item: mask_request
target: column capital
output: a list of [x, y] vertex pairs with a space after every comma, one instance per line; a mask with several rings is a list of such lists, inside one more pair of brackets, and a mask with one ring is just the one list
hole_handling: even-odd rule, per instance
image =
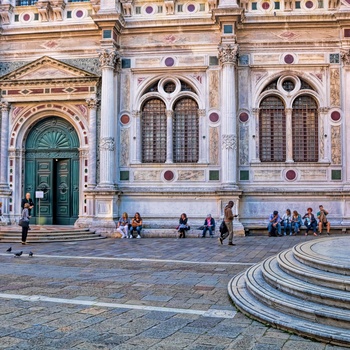
[[238, 45], [236, 44], [222, 44], [218, 47], [219, 55], [219, 60], [221, 64], [221, 65], [228, 64], [236, 64], [237, 60], [238, 50]]
[[141, 111], [137, 110], [133, 110], [132, 113], [133, 118], [140, 118], [141, 116]]
[[100, 64], [101, 68], [110, 68], [114, 69], [116, 66], [117, 60], [119, 59], [119, 55], [116, 49], [110, 50], [106, 49], [99, 52], [99, 56]]
[[166, 110], [166, 117], [168, 118], [172, 118], [174, 116], [174, 112], [171, 110]]
[[286, 115], [287, 114], [292, 114], [293, 110], [293, 108], [285, 108]]
[[5, 101], [1, 102], [0, 103], [1, 111], [4, 112], [9, 111], [10, 109], [11, 104], [9, 102]]
[[97, 109], [99, 105], [99, 102], [101, 102], [97, 99], [92, 98], [88, 98], [87, 100], [86, 98], [86, 101], [88, 109]]
[[350, 66], [350, 49], [346, 52], [342, 52], [341, 54], [341, 58], [343, 62], [344, 65], [349, 66]]
[[222, 137], [222, 148], [225, 149], [233, 149], [233, 150], [237, 149], [237, 138], [235, 135], [231, 134], [223, 134]]
[[115, 147], [115, 141], [113, 137], [105, 137], [100, 140], [100, 149], [106, 150], [109, 151], [114, 151]]
[[198, 109], [198, 116], [201, 117], [205, 117], [206, 115], [206, 110], [204, 109]]

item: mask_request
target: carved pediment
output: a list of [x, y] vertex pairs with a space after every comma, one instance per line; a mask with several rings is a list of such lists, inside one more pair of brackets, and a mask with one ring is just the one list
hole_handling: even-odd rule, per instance
[[72, 66], [54, 59], [47, 56], [41, 58], [18, 69], [0, 78], [0, 82], [18, 81], [16, 82], [24, 81], [47, 80], [53, 79], [54, 80], [61, 79], [94, 78], [98, 78], [96, 75]]

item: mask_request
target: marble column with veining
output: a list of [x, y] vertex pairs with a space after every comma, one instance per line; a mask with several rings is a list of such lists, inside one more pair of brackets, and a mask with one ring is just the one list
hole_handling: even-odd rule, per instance
[[219, 58], [222, 69], [222, 129], [221, 133], [222, 139], [222, 184], [225, 186], [236, 186], [237, 180], [237, 144], [236, 107], [235, 84], [235, 68], [237, 59], [238, 45], [234, 44], [223, 44], [219, 46]]
[[97, 148], [97, 111], [99, 100], [91, 98], [86, 100], [87, 106], [89, 110], [89, 144], [88, 167], [89, 168], [88, 175], [88, 188], [91, 189], [95, 188], [96, 184], [96, 170]]
[[286, 163], [290, 163], [294, 162], [293, 157], [293, 142], [292, 123], [292, 115], [293, 109], [289, 108], [287, 108], [286, 110], [285, 108], [286, 118]]
[[100, 149], [100, 181], [97, 187], [108, 189], [114, 188], [115, 158], [115, 129], [114, 88], [114, 70], [118, 56], [116, 50], [103, 50], [99, 55], [102, 73], [101, 104], [101, 114], [100, 137], [100, 141], [99, 145]]
[[2, 102], [0, 103], [2, 115], [1, 130], [1, 152], [0, 163], [1, 167], [0, 178], [0, 188], [5, 189], [9, 189], [8, 176], [8, 152], [9, 144], [8, 146], [9, 138], [9, 116], [10, 104], [7, 102]]
[[166, 111], [167, 123], [167, 142], [166, 159], [166, 163], [173, 163], [173, 121], [174, 113], [172, 110], [168, 110]]

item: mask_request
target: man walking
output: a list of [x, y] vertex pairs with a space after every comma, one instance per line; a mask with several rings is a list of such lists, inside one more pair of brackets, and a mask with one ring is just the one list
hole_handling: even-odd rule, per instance
[[[236, 245], [232, 242], [233, 240], [233, 220], [234, 216], [232, 210], [234, 204], [233, 201], [229, 201], [224, 210], [224, 221], [228, 231], [229, 242], [228, 245], [232, 246]], [[219, 238], [220, 243], [223, 244], [223, 240], [228, 236], [225, 237], [221, 236]]]

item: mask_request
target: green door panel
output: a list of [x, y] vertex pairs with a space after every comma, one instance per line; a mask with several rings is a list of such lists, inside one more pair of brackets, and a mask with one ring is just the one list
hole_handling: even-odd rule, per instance
[[[32, 197], [35, 201], [35, 209], [32, 213], [32, 223], [39, 223], [39, 204], [40, 206], [40, 224], [72, 225], [77, 220], [79, 213], [79, 141], [78, 136], [71, 124], [62, 118], [54, 117], [49, 117], [37, 123], [32, 129], [27, 138], [26, 145], [25, 172], [25, 183], [24, 188], [25, 192], [30, 192]], [[35, 191], [44, 191], [44, 198], [40, 199], [35, 198]]]

